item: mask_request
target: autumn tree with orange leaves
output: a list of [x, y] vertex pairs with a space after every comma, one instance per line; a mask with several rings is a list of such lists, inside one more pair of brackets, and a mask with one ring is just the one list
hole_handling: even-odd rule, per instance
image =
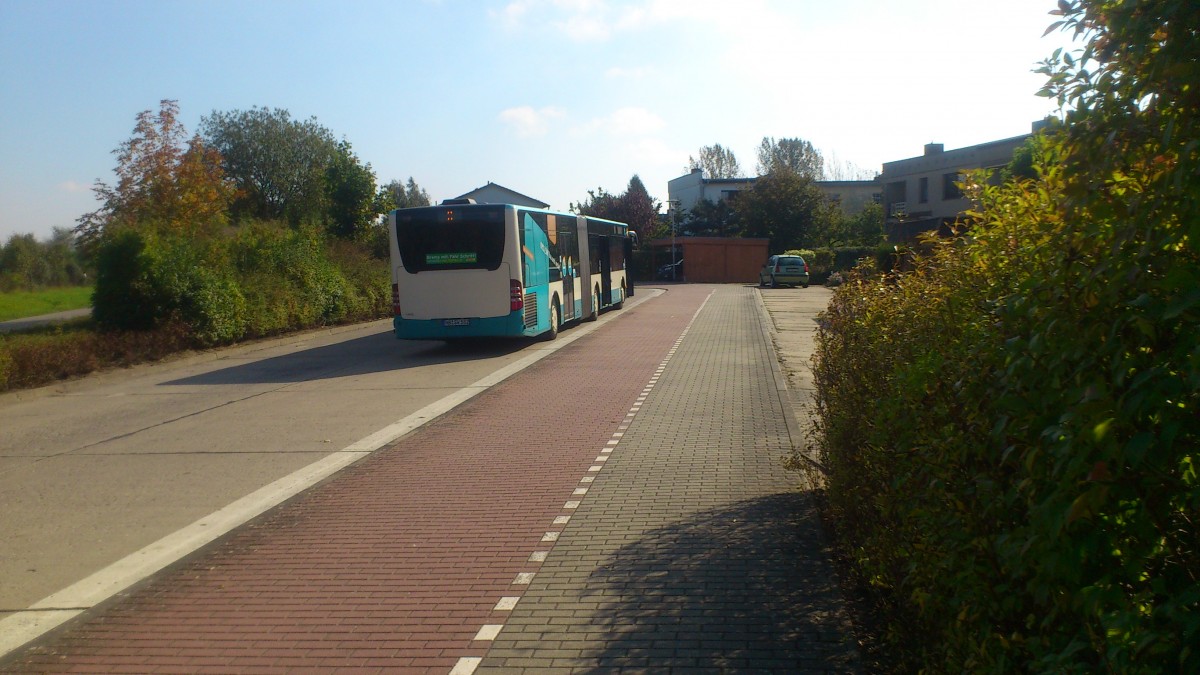
[[163, 99], [157, 113], [147, 110], [138, 114], [133, 136], [113, 151], [117, 158], [117, 182], [113, 186], [97, 179], [92, 190], [103, 203], [99, 209], [81, 216], [75, 231], [84, 246], [91, 248], [104, 236], [126, 229], [167, 234], [207, 236], [224, 224], [235, 189], [224, 173], [220, 154], [205, 145], [198, 134], [188, 140], [185, 128], [178, 120], [179, 110], [178, 101]]

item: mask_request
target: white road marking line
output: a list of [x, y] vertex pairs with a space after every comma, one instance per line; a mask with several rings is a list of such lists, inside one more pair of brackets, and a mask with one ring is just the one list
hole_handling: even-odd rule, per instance
[[463, 657], [458, 660], [455, 666], [448, 675], [472, 675], [480, 664], [483, 659], [480, 657]]
[[504, 624], [486, 624], [479, 629], [473, 640], [493, 641], [497, 637], [504, 626]]

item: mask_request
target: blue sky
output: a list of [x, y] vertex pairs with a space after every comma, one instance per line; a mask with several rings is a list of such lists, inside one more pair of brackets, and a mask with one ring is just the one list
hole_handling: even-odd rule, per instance
[[613, 0], [255, 0], [0, 0], [0, 242], [17, 232], [45, 236], [97, 207], [90, 188], [96, 179], [113, 182], [114, 148], [130, 137], [137, 114], [168, 98], [178, 100], [184, 125], [193, 133], [204, 115], [261, 106], [288, 109], [294, 118], [313, 118], [352, 144], [362, 161], [371, 163], [380, 183], [412, 177], [437, 200], [455, 196], [492, 181], [565, 209], [598, 187], [620, 194], [635, 173], [658, 200], [701, 146], [719, 143], [735, 152], [746, 175], [754, 175], [757, 145], [764, 136], [804, 138], [836, 162], [878, 172], [881, 163], [920, 154], [925, 143], [941, 142], [949, 149], [1027, 133], [1033, 121], [1055, 111], [1055, 104], [1034, 95], [1045, 79], [1031, 71], [1057, 47], [1072, 45], [1061, 33], [1042, 38], [1056, 0]]

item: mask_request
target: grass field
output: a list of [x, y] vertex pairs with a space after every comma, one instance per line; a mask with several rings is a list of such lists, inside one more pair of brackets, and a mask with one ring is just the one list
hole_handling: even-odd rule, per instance
[[0, 321], [4, 321], [75, 309], [91, 307], [92, 286], [85, 287], [62, 287], [30, 292], [20, 292], [0, 293]]

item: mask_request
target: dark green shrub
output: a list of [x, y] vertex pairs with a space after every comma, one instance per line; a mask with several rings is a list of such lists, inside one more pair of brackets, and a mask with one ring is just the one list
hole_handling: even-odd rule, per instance
[[809, 255], [804, 258], [809, 265], [810, 279], [812, 283], [819, 284], [823, 283], [834, 269], [834, 250], [827, 248], [819, 248], [811, 251]]
[[848, 271], [854, 268], [864, 259], [874, 259], [876, 251], [876, 247], [867, 247], [857, 246], [855, 247], [838, 247], [833, 249], [833, 258], [831, 271], [844, 272]]
[[245, 300], [224, 259], [218, 243], [180, 237], [157, 237], [126, 230], [101, 243], [97, 255], [97, 281], [93, 300], [95, 320], [106, 329], [148, 330], [176, 322], [189, 326], [197, 343], [208, 345], [230, 342], [241, 337], [245, 329]]
[[142, 235], [133, 230], [126, 230], [107, 239], [96, 251], [96, 281], [93, 297], [93, 317], [99, 326], [106, 329], [147, 330], [159, 323], [161, 308], [146, 281], [146, 261], [142, 255], [147, 245]]

